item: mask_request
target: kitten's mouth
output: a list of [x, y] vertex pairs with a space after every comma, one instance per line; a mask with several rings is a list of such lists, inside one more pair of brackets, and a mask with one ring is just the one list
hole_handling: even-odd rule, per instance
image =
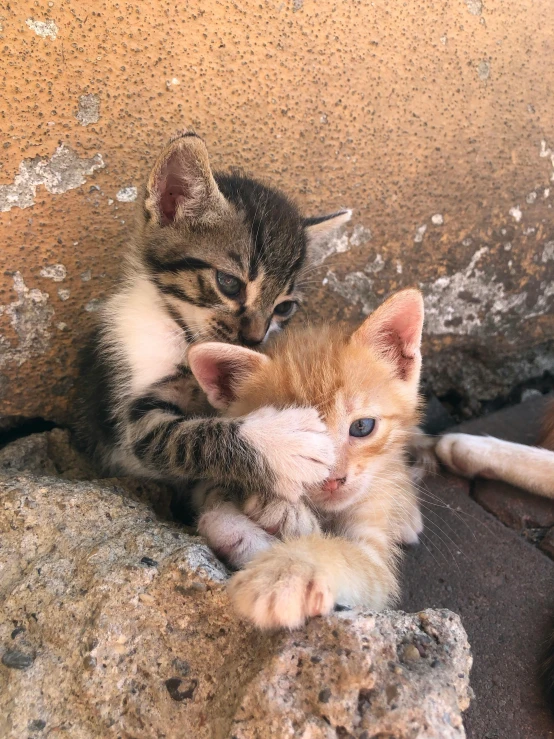
[[345, 485], [347, 477], [343, 477], [341, 478], [329, 478], [321, 485], [317, 491], [317, 497], [320, 503], [327, 505], [332, 505], [342, 503], [349, 497], [349, 493]]
[[343, 487], [346, 482], [346, 476], [339, 478], [329, 478], [323, 483], [322, 488], [323, 491], [331, 493], [335, 493], [339, 491]]

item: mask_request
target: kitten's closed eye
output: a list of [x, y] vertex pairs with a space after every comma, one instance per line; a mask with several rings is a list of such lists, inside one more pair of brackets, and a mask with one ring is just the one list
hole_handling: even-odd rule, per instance
[[356, 438], [365, 437], [372, 433], [376, 426], [376, 420], [371, 418], [365, 418], [363, 419], [358, 419], [352, 423], [349, 429], [349, 435]]
[[287, 317], [292, 314], [296, 307], [296, 301], [284, 301], [277, 305], [274, 309], [274, 314], [281, 317]]
[[218, 287], [225, 296], [233, 298], [237, 296], [240, 292], [242, 285], [240, 280], [232, 275], [218, 271], [216, 273], [216, 279]]

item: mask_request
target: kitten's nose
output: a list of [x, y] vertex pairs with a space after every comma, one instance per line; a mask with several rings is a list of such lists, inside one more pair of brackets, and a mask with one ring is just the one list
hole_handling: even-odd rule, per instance
[[238, 336], [240, 343], [247, 347], [254, 347], [260, 345], [263, 341], [265, 337], [265, 333], [262, 335], [254, 335], [246, 333], [240, 331]]
[[253, 315], [243, 317], [238, 334], [239, 341], [244, 345], [250, 347], [256, 346], [262, 343], [266, 335], [269, 324], [260, 314], [253, 314]]
[[323, 485], [323, 489], [328, 492], [334, 492], [344, 485], [346, 481], [346, 477], [339, 478], [329, 478], [325, 481]]

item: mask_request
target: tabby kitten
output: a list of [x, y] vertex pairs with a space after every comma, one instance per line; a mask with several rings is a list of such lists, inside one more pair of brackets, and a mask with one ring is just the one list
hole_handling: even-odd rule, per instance
[[[106, 475], [129, 474], [168, 482], [183, 491], [183, 503], [187, 501], [187, 480], [201, 478], [236, 484], [265, 495], [291, 495], [327, 477], [332, 447], [315, 410], [258, 411], [236, 419], [217, 418], [187, 366], [187, 348], [200, 341], [215, 340], [249, 346], [260, 346], [270, 334], [285, 327], [301, 300], [300, 282], [312, 247], [351, 217], [350, 210], [315, 219], [303, 219], [290, 201], [278, 192], [248, 178], [212, 173], [204, 143], [196, 134], [184, 132], [172, 140], [157, 159], [148, 179], [137, 229], [130, 243], [122, 284], [100, 313], [100, 324], [83, 366], [78, 437]], [[266, 444], [269, 426], [275, 445]]]
[[[420, 346], [423, 320], [423, 302], [420, 292], [409, 289], [392, 296], [352, 334], [336, 328], [298, 330], [281, 337], [265, 355], [243, 348], [208, 343], [190, 348], [189, 365], [212, 403], [218, 407], [226, 406], [229, 418], [280, 408], [284, 414], [297, 407], [318, 410], [333, 442], [332, 471], [324, 483], [315, 484], [294, 500], [276, 508], [254, 496], [244, 502], [242, 513], [231, 502], [219, 499], [217, 488], [209, 489], [199, 527], [215, 550], [247, 566], [230, 581], [230, 594], [239, 613], [261, 627], [297, 627], [309, 616], [328, 613], [337, 602], [380, 609], [390, 604], [398, 594], [396, 567], [399, 542], [416, 539], [423, 526], [406, 458], [406, 447], [419, 417], [420, 399], [418, 390], [421, 364]], [[312, 532], [299, 538], [287, 538], [288, 515], [299, 505], [312, 509], [315, 521], [293, 525], [301, 530], [304, 525]], [[266, 446], [280, 444], [268, 422]], [[290, 452], [285, 445], [280, 451], [286, 455]], [[292, 434], [288, 444], [296, 443]]]

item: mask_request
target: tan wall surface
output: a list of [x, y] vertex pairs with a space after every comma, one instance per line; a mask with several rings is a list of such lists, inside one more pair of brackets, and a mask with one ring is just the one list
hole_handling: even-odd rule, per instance
[[554, 200], [554, 48], [552, 0], [422, 0], [418, 1], [240, 0], [109, 2], [74, 0], [0, 2], [2, 88], [0, 210], [3, 268], [0, 278], [0, 413], [65, 419], [74, 375], [76, 350], [99, 302], [113, 286], [135, 205], [130, 201], [162, 144], [178, 127], [191, 126], [205, 138], [216, 168], [241, 167], [290, 193], [309, 215], [347, 206], [355, 209], [351, 228], [328, 246], [330, 255], [315, 274], [310, 314], [355, 319], [398, 286], [420, 284], [426, 296], [428, 372], [440, 393], [452, 387], [491, 398], [521, 377], [539, 374], [554, 363], [547, 341], [553, 337], [554, 233], [551, 205]]

